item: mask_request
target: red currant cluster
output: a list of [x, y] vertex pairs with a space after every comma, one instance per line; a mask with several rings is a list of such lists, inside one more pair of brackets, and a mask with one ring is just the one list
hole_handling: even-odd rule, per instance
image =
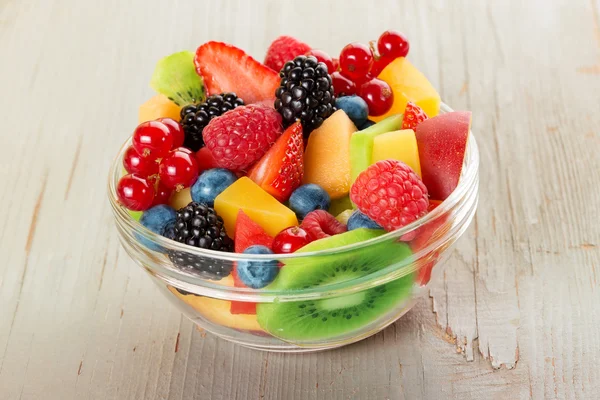
[[393, 103], [393, 93], [389, 85], [377, 77], [388, 64], [398, 57], [405, 57], [409, 50], [409, 42], [403, 34], [389, 29], [382, 34], [376, 42], [371, 42], [370, 46], [360, 43], [350, 43], [342, 49], [339, 59], [339, 68], [333, 68], [332, 79], [336, 95], [358, 95], [367, 103], [370, 116], [377, 116], [385, 114], [391, 107]]
[[182, 147], [184, 140], [184, 133], [180, 123], [167, 117], [156, 120], [142, 123], [135, 130], [132, 137], [132, 145], [127, 148], [123, 160], [123, 165], [128, 174], [120, 179], [117, 189], [119, 200], [124, 206], [133, 211], [143, 211], [155, 205], [168, 203], [173, 191], [178, 191], [191, 185], [197, 177], [199, 172], [199, 167], [193, 152], [186, 148]]

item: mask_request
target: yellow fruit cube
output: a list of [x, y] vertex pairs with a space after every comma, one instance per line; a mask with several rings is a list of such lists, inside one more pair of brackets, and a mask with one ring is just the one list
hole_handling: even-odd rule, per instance
[[180, 107], [163, 95], [159, 94], [154, 96], [144, 103], [139, 107], [138, 120], [139, 123], [155, 120], [159, 118], [170, 118], [179, 121], [180, 119]]
[[421, 178], [421, 169], [419, 155], [419, 150], [417, 144], [415, 133], [412, 129], [406, 129], [385, 133], [375, 137], [372, 155], [372, 163], [383, 160], [392, 159], [404, 162], [415, 171], [415, 173]]
[[411, 101], [423, 109], [429, 118], [436, 116], [439, 112], [440, 102], [440, 96], [424, 75], [405, 58], [401, 57], [396, 59], [386, 66], [383, 71], [379, 74], [378, 78], [388, 83], [392, 90], [394, 97], [392, 108], [386, 114], [379, 116], [369, 116], [369, 119], [377, 122], [391, 115], [404, 112], [407, 102]]
[[287, 227], [298, 225], [298, 221], [294, 212], [285, 206], [247, 177], [242, 177], [226, 189], [216, 197], [214, 207], [218, 214], [223, 218], [226, 230], [229, 236], [233, 238], [235, 235], [235, 229], [238, 212], [241, 210], [264, 229], [269, 235], [274, 236]]

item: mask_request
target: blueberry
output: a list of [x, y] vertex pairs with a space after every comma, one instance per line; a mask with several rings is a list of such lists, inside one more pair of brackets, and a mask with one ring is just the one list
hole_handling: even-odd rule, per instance
[[[157, 234], [165, 236], [165, 234], [169, 227], [173, 225], [176, 219], [176, 212], [172, 207], [165, 205], [157, 205], [145, 211], [142, 215], [139, 222], [148, 229]], [[154, 251], [163, 251], [162, 247], [139, 234], [136, 234], [137, 239], [145, 246]]]
[[356, 229], [362, 228], [373, 229], [383, 229], [383, 228], [359, 210], [355, 210], [348, 220], [347, 227], [349, 231]]
[[[256, 289], [263, 288], [273, 281], [279, 272], [278, 261], [274, 260], [254, 261], [243, 260], [237, 262], [237, 274], [241, 281], [248, 287]], [[254, 245], [247, 248], [243, 253], [248, 254], [274, 254], [271, 250], [265, 246], [259, 245]]]
[[237, 178], [235, 174], [226, 169], [220, 168], [215, 168], [203, 172], [192, 186], [191, 189], [191, 196], [193, 201], [200, 203], [204, 203], [211, 207], [214, 206], [214, 201], [216, 197], [228, 187], [235, 182]]
[[343, 110], [354, 123], [358, 127], [362, 125], [367, 121], [368, 115], [368, 108], [367, 104], [361, 97], [353, 95], [354, 96], [346, 96], [340, 97], [336, 99], [336, 107]]
[[324, 189], [318, 185], [314, 184], [306, 184], [297, 188], [291, 195], [289, 201], [289, 206], [301, 220], [310, 212], [319, 209], [328, 210], [330, 206], [330, 197]]
[[375, 122], [371, 121], [372, 120], [368, 120], [361, 125], [356, 127], [360, 130], [364, 130], [368, 128], [373, 125], [375, 125]]

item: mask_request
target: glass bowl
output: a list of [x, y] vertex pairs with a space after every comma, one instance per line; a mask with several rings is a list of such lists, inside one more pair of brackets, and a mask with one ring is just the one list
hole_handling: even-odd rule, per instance
[[[478, 183], [479, 155], [475, 137], [470, 133], [460, 181], [454, 192], [434, 210], [422, 218], [396, 231], [340, 247], [315, 251], [282, 255], [254, 255], [218, 252], [190, 247], [153, 233], [137, 222], [117, 200], [116, 187], [122, 172], [122, 157], [131, 140], [125, 143], [113, 163], [109, 174], [108, 193], [121, 243], [133, 260], [145, 269], [166, 297], [184, 314], [200, 327], [224, 339], [255, 349], [284, 352], [303, 352], [329, 349], [352, 343], [373, 335], [401, 317], [427, 289], [431, 276], [439, 274], [457, 239], [465, 232], [475, 213], [478, 201]], [[191, 264], [216, 267], [233, 271], [240, 262], [260, 267], [278, 262], [282, 268], [273, 284], [261, 289], [236, 286], [231, 275], [221, 280], [209, 280]], [[453, 111], [442, 103], [441, 113]]]

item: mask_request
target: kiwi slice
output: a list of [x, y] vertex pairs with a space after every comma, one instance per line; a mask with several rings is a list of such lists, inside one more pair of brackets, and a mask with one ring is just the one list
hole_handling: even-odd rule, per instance
[[[333, 298], [290, 302], [258, 303], [257, 308], [257, 316], [260, 326], [275, 337], [294, 342], [311, 342], [341, 337], [358, 330], [374, 322], [379, 318], [395, 309], [410, 296], [414, 276], [411, 274], [385, 284], [362, 291]], [[283, 266], [274, 282], [266, 288], [278, 290], [289, 290], [309, 288], [338, 283], [361, 277], [411, 257], [412, 253], [409, 246], [401, 242], [387, 242], [336, 255], [290, 260]], [[299, 252], [308, 252], [333, 248], [359, 242], [382, 235], [382, 230], [371, 230], [362, 228], [316, 241], [302, 248]]]
[[149, 85], [157, 92], [166, 96], [177, 105], [182, 107], [189, 104], [203, 102], [205, 99], [205, 90], [202, 77], [197, 74], [194, 63], [194, 53], [190, 51], [183, 51], [169, 55], [159, 60], [156, 66]]

